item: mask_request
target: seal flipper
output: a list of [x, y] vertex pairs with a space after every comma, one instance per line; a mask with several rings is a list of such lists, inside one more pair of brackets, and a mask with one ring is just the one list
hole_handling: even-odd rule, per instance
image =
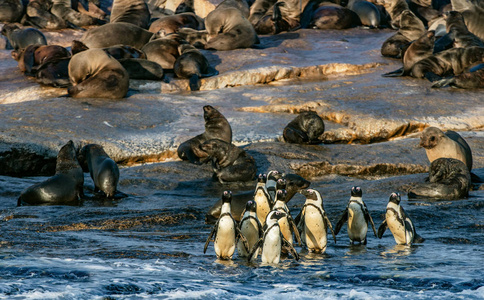
[[453, 77], [449, 78], [445, 78], [434, 82], [431, 87], [434, 88], [439, 88], [447, 86], [452, 84], [455, 80], [455, 78]]
[[200, 90], [201, 84], [199, 76], [197, 74], [193, 74], [189, 79], [189, 84], [191, 92], [192, 91], [196, 91]]
[[380, 238], [381, 239], [388, 226], [387, 227], [387, 223], [385, 219], [379, 227], [378, 230], [378, 238]]
[[383, 74], [382, 73], [382, 77], [401, 77], [405, 75], [405, 72], [403, 67], [394, 71]]
[[207, 73], [201, 74], [201, 76], [199, 77], [203, 78], [215, 76], [219, 74], [219, 72], [214, 68], [210, 66], [207, 69]]

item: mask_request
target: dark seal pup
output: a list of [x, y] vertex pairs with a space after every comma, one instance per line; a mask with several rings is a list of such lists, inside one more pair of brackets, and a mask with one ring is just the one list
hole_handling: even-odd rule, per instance
[[79, 150], [78, 160], [84, 172], [89, 172], [95, 187], [94, 192], [102, 191], [108, 198], [114, 198], [116, 193], [120, 175], [118, 166], [115, 161], [110, 158], [101, 145], [95, 144], [88, 144]]
[[445, 200], [450, 200], [459, 199], [467, 197], [471, 186], [471, 175], [466, 165], [462, 161], [451, 158], [440, 158], [433, 161], [430, 166], [429, 177], [429, 183], [425, 183], [419, 184], [412, 188], [408, 193], [408, 198], [418, 198], [422, 197], [427, 198], [437, 198]]
[[148, 30], [151, 16], [148, 6], [144, 0], [114, 0], [112, 6], [110, 18], [111, 23], [123, 22], [130, 23], [137, 26]]
[[209, 155], [200, 149], [200, 145], [204, 143], [206, 140], [217, 139], [230, 143], [232, 142], [232, 129], [226, 118], [216, 109], [209, 105], [203, 106], [205, 125], [205, 132], [190, 139], [180, 144], [177, 150], [178, 156], [183, 160], [188, 160], [193, 163], [197, 164], [201, 164], [200, 159], [204, 159]]
[[11, 23], [19, 21], [23, 15], [24, 7], [21, 0], [1, 0], [0, 3], [0, 22], [3, 23]]
[[69, 72], [69, 77], [74, 87], [68, 88], [68, 93], [71, 97], [80, 98], [103, 98], [118, 99], [126, 96], [129, 86], [129, 77], [128, 73], [122, 65], [115, 59], [109, 55], [102, 49], [91, 49], [75, 54], [71, 59], [68, 66]]
[[117, 22], [115, 23], [110, 23], [88, 30], [83, 36], [81, 40], [88, 48], [103, 48], [118, 45], [128, 45], [138, 49], [142, 49], [144, 45], [149, 42], [153, 34], [147, 30], [133, 24], [124, 22]]
[[256, 172], [255, 160], [243, 150], [233, 144], [217, 139], [211, 139], [202, 144], [200, 147], [202, 151], [208, 154], [208, 156], [204, 162], [211, 161], [215, 177], [217, 178], [220, 183], [229, 182], [250, 181], [255, 178]]
[[25, 48], [30, 45], [36, 44], [43, 45], [47, 45], [47, 41], [44, 35], [40, 30], [33, 28], [21, 28], [14, 24], [5, 24], [1, 30], [1, 34], [7, 37], [8, 41], [13, 49], [16, 50]]
[[465, 89], [475, 89], [484, 88], [484, 64], [479, 64], [479, 65], [472, 67], [469, 71], [453, 77], [445, 78], [435, 82], [432, 86], [434, 88], [438, 88], [448, 86], [460, 88]]
[[[324, 30], [329, 29], [345, 29], [357, 26], [361, 23], [360, 22], [358, 15], [353, 11], [347, 8], [334, 4], [329, 4], [328, 2], [324, 2], [324, 5], [318, 7], [312, 14], [311, 23], [309, 24], [309, 28], [320, 29]], [[301, 26], [305, 26], [302, 23]]]
[[201, 85], [200, 78], [213, 76], [219, 74], [215, 69], [211, 67], [206, 57], [197, 49], [193, 46], [189, 44], [181, 44], [178, 48], [180, 54], [177, 58], [175, 62], [173, 67], [174, 71], [178, 78], [185, 78], [189, 79], [189, 86], [191, 91], [195, 91], [199, 90]]
[[293, 121], [292, 121], [284, 128], [283, 135], [285, 141], [289, 143], [306, 144], [318, 144], [322, 142], [320, 139], [321, 134], [323, 134], [325, 128], [324, 123], [320, 116], [314, 111], [301, 112]]
[[18, 205], [79, 205], [83, 192], [84, 177], [82, 169], [78, 162], [76, 154], [76, 150], [72, 141], [70, 141], [61, 148], [57, 156], [56, 167], [56, 172], [54, 176], [42, 182], [29, 187], [22, 192], [18, 200]]

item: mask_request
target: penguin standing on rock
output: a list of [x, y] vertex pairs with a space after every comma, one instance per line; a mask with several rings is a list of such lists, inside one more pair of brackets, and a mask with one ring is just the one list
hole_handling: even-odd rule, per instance
[[257, 214], [257, 218], [263, 226], [265, 224], [265, 220], [267, 216], [272, 209], [272, 204], [271, 199], [266, 187], [266, 181], [267, 177], [266, 174], [259, 174], [255, 192], [254, 195], [254, 200], [256, 203], [257, 209], [256, 207]]
[[248, 246], [246, 238], [242, 234], [234, 219], [231, 214], [231, 205], [232, 195], [231, 191], [224, 191], [222, 197], [222, 202], [223, 202], [220, 216], [206, 241], [204, 248], [204, 254], [213, 236], [214, 245], [214, 249], [218, 259], [226, 260], [230, 260], [234, 254], [237, 242], [237, 237], [240, 237], [248, 252]]
[[302, 209], [300, 215], [295, 219], [298, 220], [298, 228], [300, 229], [303, 242], [306, 246], [309, 252], [320, 253], [324, 253], [327, 245], [327, 232], [328, 226], [331, 231], [336, 244], [336, 237], [330, 221], [325, 212], [323, 206], [323, 200], [319, 192], [313, 189], [300, 190], [300, 193], [306, 197], [306, 201]]
[[378, 238], [381, 238], [388, 227], [392, 233], [397, 244], [402, 245], [409, 245], [413, 243], [421, 243], [425, 240], [417, 234], [413, 223], [410, 218], [405, 212], [403, 208], [400, 204], [401, 198], [398, 193], [392, 193], [390, 197], [389, 201], [387, 205], [385, 219], [380, 226], [378, 230]]
[[254, 201], [248, 201], [244, 212], [241, 218], [240, 225], [239, 227], [242, 234], [247, 240], [248, 246], [247, 249], [242, 240], [239, 240], [237, 244], [237, 248], [239, 256], [243, 257], [247, 257], [249, 253], [248, 253], [257, 242], [263, 235], [263, 230], [262, 225], [257, 216], [256, 210], [257, 208], [257, 203]]
[[266, 228], [263, 236], [253, 247], [250, 252], [248, 257], [249, 261], [257, 258], [259, 252], [259, 248], [262, 247], [261, 259], [262, 263], [267, 264], [276, 264], [280, 262], [281, 251], [282, 247], [286, 248], [293, 256], [297, 260], [299, 260], [299, 256], [297, 252], [294, 248], [283, 236], [281, 232], [279, 227], [278, 220], [286, 216], [287, 215], [283, 212], [272, 210], [267, 217]]
[[352, 244], [356, 241], [365, 245], [367, 244], [367, 240], [368, 222], [370, 222], [375, 236], [377, 236], [377, 234], [374, 223], [368, 210], [366, 205], [362, 199], [362, 191], [360, 187], [352, 187], [351, 191], [351, 195], [350, 199], [346, 208], [335, 227], [335, 235], [337, 235], [342, 227], [344, 223], [348, 221], [348, 235]]

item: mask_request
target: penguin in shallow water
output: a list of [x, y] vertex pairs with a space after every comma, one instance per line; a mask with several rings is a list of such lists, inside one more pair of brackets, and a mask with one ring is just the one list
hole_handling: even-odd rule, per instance
[[392, 193], [390, 197], [389, 201], [387, 205], [385, 219], [379, 227], [378, 232], [378, 238], [381, 238], [388, 227], [392, 233], [397, 244], [402, 245], [409, 245], [413, 243], [421, 243], [425, 240], [417, 234], [413, 223], [410, 218], [405, 212], [403, 208], [400, 204], [401, 198], [398, 193]]
[[352, 187], [351, 192], [351, 196], [347, 206], [345, 210], [337, 223], [335, 227], [335, 235], [337, 235], [342, 227], [344, 223], [348, 221], [348, 235], [352, 244], [356, 241], [365, 245], [367, 244], [367, 237], [368, 225], [369, 221], [376, 237], [377, 234], [374, 223], [365, 203], [362, 198], [362, 189], [359, 187]]
[[293, 234], [298, 244], [301, 245], [301, 239], [295, 222], [290, 213], [289, 209], [286, 204], [287, 202], [287, 191], [285, 190], [286, 182], [284, 178], [279, 178], [276, 185], [277, 189], [276, 196], [276, 200], [272, 209], [273, 210], [277, 210], [285, 213], [286, 216], [278, 220], [279, 225], [282, 233], [286, 240], [288, 240], [293, 246], [294, 244]]
[[268, 214], [272, 209], [272, 203], [270, 199], [270, 196], [267, 190], [266, 185], [266, 181], [267, 177], [266, 174], [259, 174], [257, 183], [254, 195], [254, 201], [256, 202], [257, 210], [256, 208], [257, 214], [257, 218], [263, 226], [265, 224], [265, 220]]
[[313, 189], [300, 190], [300, 193], [306, 197], [306, 201], [301, 211], [300, 215], [298, 215], [298, 227], [301, 232], [302, 241], [306, 246], [309, 252], [320, 253], [324, 253], [327, 245], [327, 233], [328, 227], [331, 231], [336, 244], [336, 237], [330, 221], [325, 212], [323, 206], [323, 200], [319, 192]]
[[277, 189], [276, 186], [277, 184], [277, 180], [282, 177], [282, 174], [276, 170], [273, 170], [267, 173], [266, 188], [270, 197], [270, 199], [271, 203], [275, 203], [275, 198]]
[[257, 242], [263, 235], [263, 228], [261, 223], [257, 217], [256, 208], [257, 210], [257, 205], [255, 201], [248, 201], [240, 222], [239, 227], [242, 234], [247, 240], [248, 248], [246, 248], [242, 240], [239, 240], [237, 244], [237, 248], [239, 256], [243, 257], [247, 257], [249, 253], [248, 253]]
[[279, 219], [287, 215], [283, 212], [273, 210], [268, 214], [264, 234], [253, 247], [250, 252], [248, 257], [249, 261], [257, 258], [259, 252], [259, 248], [262, 248], [261, 255], [261, 259], [262, 263], [269, 264], [275, 264], [279, 263], [281, 254], [281, 247], [287, 248], [296, 260], [299, 260], [299, 256], [297, 252], [294, 248], [283, 236], [280, 230], [278, 222]]
[[214, 249], [218, 259], [229, 260], [231, 259], [235, 251], [238, 236], [241, 239], [248, 251], [247, 241], [240, 231], [240, 230], [231, 214], [231, 205], [232, 195], [231, 191], [224, 191], [222, 197], [222, 202], [223, 202], [220, 216], [206, 241], [204, 248], [204, 252], [205, 254], [209, 243], [214, 236]]

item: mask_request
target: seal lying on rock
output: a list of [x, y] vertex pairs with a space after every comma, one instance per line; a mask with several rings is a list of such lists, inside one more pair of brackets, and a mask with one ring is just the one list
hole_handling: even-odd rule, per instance
[[9, 23], [16, 22], [20, 20], [23, 14], [24, 7], [22, 1], [20, 0], [3, 0], [1, 1], [0, 2], [0, 22], [3, 23]]
[[84, 172], [89, 172], [95, 187], [94, 192], [102, 191], [109, 198], [113, 198], [116, 193], [120, 175], [118, 166], [115, 161], [110, 158], [101, 145], [95, 144], [88, 144], [79, 150], [78, 160]]
[[129, 87], [129, 77], [128, 73], [122, 65], [115, 59], [109, 55], [102, 49], [91, 49], [75, 54], [71, 59], [69, 65], [69, 78], [73, 85], [68, 91], [69, 95], [76, 98], [105, 98], [116, 99], [125, 97]]
[[14, 50], [23, 49], [30, 45], [36, 44], [43, 45], [47, 45], [47, 41], [44, 35], [40, 30], [33, 28], [21, 28], [14, 24], [5, 24], [1, 30], [1, 34], [7, 37], [8, 41]]
[[284, 128], [283, 135], [285, 141], [289, 143], [306, 144], [318, 144], [322, 142], [319, 138], [324, 132], [325, 127], [323, 121], [316, 112], [313, 111], [301, 112], [293, 121], [292, 121]]
[[20, 70], [28, 75], [35, 73], [36, 68], [45, 63], [54, 60], [62, 58], [66, 58], [70, 57], [70, 52], [65, 48], [61, 46], [57, 45], [44, 45], [36, 44], [34, 45], [30, 45], [23, 49], [17, 51], [15, 50], [11, 53], [13, 58], [18, 61], [18, 66]]
[[438, 88], [446, 86], [449, 86], [466, 89], [471, 89], [484, 88], [484, 64], [479, 64], [479, 65], [472, 67], [469, 71], [453, 77], [445, 78], [435, 82], [432, 86], [434, 88]]
[[97, 27], [91, 29], [86, 32], [81, 39], [81, 42], [85, 44], [89, 48], [103, 48], [118, 45], [128, 45], [138, 49], [140, 49], [149, 42], [153, 34], [147, 30], [133, 24], [124, 22], [117, 22], [115, 23], [110, 23]]
[[209, 155], [200, 149], [200, 145], [204, 143], [206, 140], [217, 139], [230, 143], [232, 142], [232, 129], [226, 118], [216, 109], [209, 105], [203, 106], [205, 125], [205, 132], [190, 139], [180, 144], [177, 150], [178, 156], [183, 160], [188, 160], [193, 163], [201, 164], [200, 160], [205, 158]]
[[444, 132], [438, 128], [434, 127], [427, 127], [422, 133], [420, 139], [420, 146], [425, 148], [428, 159], [431, 163], [438, 158], [452, 158], [460, 160], [465, 163], [469, 171], [471, 171], [473, 162], [471, 149], [467, 143], [458, 133], [451, 131]]
[[178, 48], [180, 56], [176, 60], [173, 67], [175, 74], [180, 78], [188, 78], [190, 90], [194, 91], [199, 90], [201, 85], [200, 78], [213, 76], [219, 74], [215, 69], [211, 67], [206, 57], [197, 49], [193, 46], [189, 44], [181, 44]]
[[72, 141], [70, 141], [61, 148], [57, 156], [56, 167], [56, 172], [54, 176], [43, 182], [34, 185], [24, 190], [18, 199], [18, 205], [79, 205], [83, 192], [84, 175], [81, 167], [78, 162], [76, 154], [76, 150]]
[[429, 174], [429, 183], [425, 183], [419, 184], [412, 188], [408, 193], [408, 198], [417, 198], [422, 197], [437, 198], [447, 200], [452, 200], [467, 197], [471, 184], [471, 175], [466, 165], [462, 161], [452, 158], [439, 158], [431, 162]]
[[114, 0], [112, 6], [110, 18], [110, 23], [125, 22], [130, 23], [134, 25], [138, 26], [144, 29], [148, 29], [151, 15], [147, 5], [144, 0]]
[[201, 150], [208, 154], [208, 156], [203, 162], [211, 161], [215, 177], [217, 178], [220, 183], [229, 182], [251, 181], [255, 178], [256, 172], [255, 160], [243, 150], [233, 144], [217, 139], [211, 139], [200, 145]]

